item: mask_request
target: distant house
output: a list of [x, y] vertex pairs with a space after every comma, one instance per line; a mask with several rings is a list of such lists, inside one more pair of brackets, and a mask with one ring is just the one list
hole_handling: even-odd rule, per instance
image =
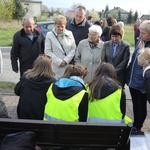
[[142, 15], [140, 19], [143, 20], [150, 20], [150, 15]]
[[27, 15], [34, 17], [41, 16], [42, 8], [42, 1], [37, 1], [29, 0], [31, 1], [27, 0], [21, 0], [21, 3], [23, 7], [24, 10], [25, 8], [26, 14]]
[[120, 11], [121, 19], [121, 20], [126, 21], [128, 16], [129, 12], [119, 7], [114, 7], [114, 8], [108, 11], [108, 15], [112, 15], [115, 19], [118, 19], [118, 14]]
[[66, 13], [66, 17], [69, 18], [73, 18], [75, 15], [75, 11], [73, 10], [68, 10]]

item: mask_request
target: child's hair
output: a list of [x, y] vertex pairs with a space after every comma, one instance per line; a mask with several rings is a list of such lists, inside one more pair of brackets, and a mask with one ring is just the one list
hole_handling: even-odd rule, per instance
[[34, 77], [38, 78], [42, 78], [40, 77], [47, 78], [52, 78], [54, 77], [54, 73], [51, 66], [52, 64], [52, 58], [50, 56], [43, 54], [44, 55], [39, 55], [35, 61], [34, 62], [33, 68], [28, 70], [25, 72], [25, 76], [28, 78], [36, 78]]
[[88, 84], [90, 91], [90, 100], [93, 101], [95, 99], [100, 99], [102, 90], [102, 88], [107, 82], [108, 78], [111, 79], [114, 84], [115, 85], [119, 87], [119, 82], [117, 80], [117, 76], [114, 68], [112, 64], [108, 63], [102, 62], [98, 67], [96, 71], [95, 72], [93, 77]]
[[150, 48], [147, 47], [147, 48], [142, 49], [139, 55], [138, 56], [138, 62], [140, 66], [142, 66], [146, 67], [150, 62]]
[[62, 77], [60, 78], [69, 78], [71, 76], [79, 76], [84, 78], [87, 74], [87, 68], [86, 68], [83, 66], [79, 64], [75, 64], [77, 65], [69, 65], [66, 69]]

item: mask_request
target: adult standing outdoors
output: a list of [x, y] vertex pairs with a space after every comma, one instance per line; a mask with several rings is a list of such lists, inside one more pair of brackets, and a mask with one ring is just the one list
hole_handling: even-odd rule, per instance
[[144, 20], [140, 25], [140, 33], [139, 40], [133, 53], [131, 61], [127, 69], [127, 74], [126, 76], [127, 80], [127, 84], [129, 87], [130, 92], [132, 99], [133, 105], [134, 123], [133, 121], [134, 131], [137, 132], [141, 132], [141, 129], [145, 120], [147, 113], [147, 107], [146, 88], [146, 84], [143, 78], [143, 68], [138, 63], [138, 59], [137, 59], [140, 52], [144, 47], [150, 47], [150, 20]]
[[113, 17], [109, 17], [105, 20], [107, 21], [107, 25], [104, 27], [103, 28], [102, 36], [101, 36], [103, 41], [105, 42], [110, 40], [109, 32], [112, 25], [116, 24], [116, 22], [114, 18]]
[[55, 76], [57, 79], [61, 77], [63, 74], [65, 70], [68, 65], [72, 60], [75, 54], [75, 51], [76, 47], [74, 38], [72, 32], [65, 29], [66, 23], [67, 22], [65, 17], [61, 15], [59, 15], [55, 20], [54, 25], [55, 25], [54, 29], [51, 30], [53, 31], [48, 32], [46, 36], [45, 45], [45, 54], [49, 55], [53, 59], [53, 63], [52, 66], [55, 73]]
[[17, 73], [18, 73], [19, 68], [18, 65], [18, 61], [19, 59], [20, 72], [20, 76], [22, 76], [24, 72], [28, 69], [31, 69], [33, 66], [33, 64], [36, 59], [39, 55], [44, 53], [44, 46], [45, 40], [42, 33], [33, 28], [35, 23], [33, 18], [28, 16], [23, 18], [22, 23], [23, 28], [19, 31], [14, 34], [13, 39], [13, 43], [12, 48], [10, 53], [11, 55], [11, 60], [12, 70]]
[[[0, 118], [9, 118], [7, 109], [4, 102], [3, 103], [1, 91], [0, 92]], [[1, 50], [0, 48], [0, 73], [2, 73], [3, 64], [3, 60]]]
[[69, 20], [68, 21], [66, 26], [66, 30], [67, 29], [71, 31], [72, 31], [73, 35], [75, 39], [76, 46], [78, 46], [79, 42], [82, 40], [87, 38], [88, 36], [88, 28], [92, 25], [87, 21], [86, 16], [86, 8], [83, 6], [78, 6], [75, 10], [75, 17]]
[[137, 44], [140, 33], [140, 31], [139, 27], [141, 23], [141, 20], [139, 19], [137, 19], [135, 24], [134, 25], [134, 36], [135, 46], [136, 48], [136, 44]]
[[123, 88], [125, 84], [125, 75], [126, 69], [130, 56], [130, 48], [129, 44], [125, 42], [122, 38], [123, 34], [123, 32], [122, 28], [118, 25], [113, 25], [111, 28], [109, 33], [111, 40], [104, 43], [104, 46], [102, 52], [102, 60], [103, 62], [107, 62], [111, 63], [114, 67], [116, 71], [117, 77], [117, 79], [121, 84]]
[[91, 79], [94, 74], [94, 73], [98, 66], [101, 61], [101, 56], [104, 43], [104, 42], [100, 40], [101, 34], [102, 34], [102, 30], [100, 26], [96, 25], [92, 25], [89, 29], [88, 38], [81, 41], [80, 41], [75, 55], [74, 62], [76, 64], [81, 64], [88, 69], [88, 73], [84, 80], [86, 84], [90, 79]]

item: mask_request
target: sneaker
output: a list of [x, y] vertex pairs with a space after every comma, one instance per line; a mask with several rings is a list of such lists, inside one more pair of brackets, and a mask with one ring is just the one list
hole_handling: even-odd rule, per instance
[[131, 135], [138, 135], [136, 134], [141, 135], [145, 134], [144, 133], [144, 131], [143, 133], [141, 129], [137, 129], [136, 127], [133, 127], [131, 131]]

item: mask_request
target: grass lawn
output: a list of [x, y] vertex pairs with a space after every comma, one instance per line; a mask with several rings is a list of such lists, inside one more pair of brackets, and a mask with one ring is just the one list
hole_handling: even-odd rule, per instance
[[132, 48], [133, 46], [134, 48], [134, 30], [133, 25], [125, 25], [124, 30], [125, 31], [124, 36], [124, 41], [128, 42]]
[[[22, 28], [21, 22], [11, 21], [13, 22], [6, 22], [8, 23], [2, 22], [0, 22], [0, 46], [4, 47], [7, 46], [12, 46], [12, 41], [14, 33]], [[129, 43], [131, 47], [134, 47], [134, 36], [133, 25], [125, 25], [124, 30], [125, 31], [124, 36], [124, 40]]]
[[1, 93], [14, 93], [14, 88], [16, 84], [11, 82], [0, 81], [0, 89]]
[[12, 46], [13, 36], [15, 32], [22, 28], [21, 22], [16, 21], [8, 22], [4, 22], [0, 21], [0, 46], [4, 47], [5, 46]]

